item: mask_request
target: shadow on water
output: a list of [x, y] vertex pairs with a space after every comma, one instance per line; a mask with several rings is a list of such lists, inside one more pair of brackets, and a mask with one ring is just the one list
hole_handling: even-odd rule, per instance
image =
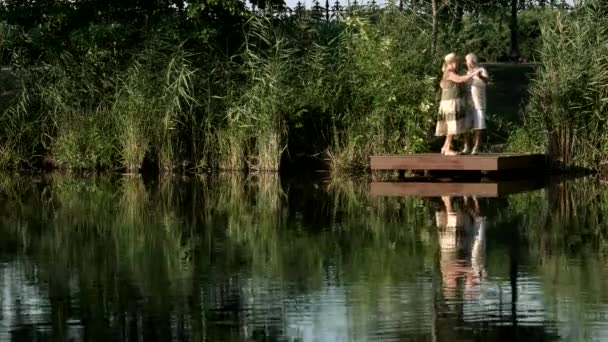
[[370, 195], [367, 180], [279, 179], [275, 174], [260, 174], [254, 177], [227, 174], [204, 178], [166, 178], [145, 183], [140, 177], [72, 177], [52, 174], [38, 179], [2, 176], [0, 182], [0, 281], [3, 287], [0, 297], [0, 340], [302, 340], [409, 340], [432, 341], [473, 340], [543, 341], [600, 338], [608, 334], [602, 315], [608, 313], [607, 278], [605, 274], [608, 191], [593, 179], [570, 180], [542, 190], [495, 198], [455, 195], [439, 197], [390, 197]]

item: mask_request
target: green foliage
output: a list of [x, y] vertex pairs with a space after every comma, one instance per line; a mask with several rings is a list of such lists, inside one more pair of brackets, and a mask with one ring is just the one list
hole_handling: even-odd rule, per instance
[[363, 17], [353, 16], [346, 19], [347, 28], [344, 39], [346, 44], [347, 60], [344, 64], [344, 82], [352, 87], [348, 90], [352, 99], [349, 108], [340, 115], [338, 125], [345, 127], [345, 132], [332, 151], [335, 157], [334, 164], [337, 168], [350, 167], [361, 167], [367, 163], [367, 156], [379, 153], [389, 153], [420, 152], [428, 149], [431, 129], [435, 121], [434, 81], [435, 65], [430, 47], [430, 39], [429, 31], [420, 31], [418, 35], [408, 34], [416, 31], [419, 24], [415, 17], [404, 15], [394, 11], [388, 11], [381, 16], [375, 24]]
[[444, 45], [461, 50], [465, 54], [471, 51], [475, 52], [479, 57], [489, 61], [497, 61], [505, 58], [509, 44], [509, 39], [508, 22], [504, 15], [499, 15], [491, 16], [468, 16], [464, 17], [462, 26], [459, 31], [449, 30], [444, 35]]
[[[484, 14], [474, 13], [464, 16], [461, 25], [456, 27], [451, 26], [446, 29], [442, 37], [446, 46], [464, 53], [473, 51], [481, 58], [489, 62], [504, 61], [508, 60], [509, 56], [510, 33], [509, 28], [509, 19], [505, 12], [499, 11]], [[540, 45], [541, 26], [555, 17], [559, 11], [551, 9], [531, 8], [518, 12], [518, 37], [521, 60], [525, 62], [538, 62], [538, 49]]]
[[559, 15], [560, 11], [548, 9], [533, 9], [529, 10], [523, 11], [518, 15], [519, 48], [523, 59], [528, 62], [539, 62], [539, 51], [541, 48], [542, 41], [541, 36], [541, 28], [549, 24], [554, 21], [556, 16]]
[[539, 51], [541, 66], [531, 87], [531, 101], [525, 117], [526, 128], [519, 138], [537, 142], [539, 137], [546, 141], [547, 151], [557, 166], [567, 168], [576, 166], [597, 169], [606, 159], [606, 119], [608, 115], [608, 71], [608, 34], [606, 17], [594, 2], [589, 2], [571, 13], [559, 16], [552, 22], [543, 27], [541, 50]]
[[[27, 1], [14, 0], [4, 3], [0, 15], [7, 22], [2, 25], [2, 59], [11, 65], [19, 90], [11, 103], [3, 98], [5, 113], [0, 119], [3, 140], [1, 164], [7, 167], [51, 165], [67, 168], [139, 170], [144, 165], [156, 165], [164, 171], [224, 169], [276, 170], [300, 159], [322, 161], [337, 171], [360, 171], [366, 168], [369, 154], [424, 152], [431, 148], [436, 109], [435, 89], [441, 56], [432, 52], [431, 24], [427, 21], [430, 7], [425, 5], [414, 11], [400, 11], [393, 2], [383, 9], [376, 6], [355, 6], [332, 14], [319, 7], [286, 16], [281, 1], [255, 2], [256, 9], [249, 10], [241, 0], [194, 1], [185, 6], [182, 1], [78, 1], [71, 4], [49, 0], [31, 7]], [[453, 2], [461, 16], [451, 17], [451, 8], [440, 9], [442, 39], [438, 51], [457, 50], [460, 54], [473, 50], [486, 59], [503, 59], [508, 43], [505, 4], [486, 0], [482, 3]], [[534, 52], [535, 27], [552, 11], [526, 10], [521, 12], [521, 30], [530, 31], [530, 46], [522, 49], [530, 57]], [[44, 11], [57, 14], [51, 18]]]

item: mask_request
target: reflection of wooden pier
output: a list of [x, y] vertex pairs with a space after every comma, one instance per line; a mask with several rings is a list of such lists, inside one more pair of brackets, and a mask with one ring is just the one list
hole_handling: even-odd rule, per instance
[[428, 181], [380, 182], [372, 182], [370, 186], [370, 194], [377, 196], [429, 197], [450, 196], [467, 196], [490, 197], [499, 197], [505, 195], [541, 189], [544, 185], [545, 181], [536, 179], [530, 180], [520, 180], [493, 182], [438, 182]]
[[542, 169], [545, 165], [545, 157], [541, 154], [490, 154], [447, 156], [437, 153], [422, 154], [375, 156], [370, 156], [370, 166], [371, 170], [434, 170], [457, 171], [500, 171], [511, 170]]

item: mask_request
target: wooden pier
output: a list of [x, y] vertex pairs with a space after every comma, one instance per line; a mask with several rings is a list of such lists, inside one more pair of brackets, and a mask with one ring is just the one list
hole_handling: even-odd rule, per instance
[[499, 197], [506, 195], [542, 189], [545, 185], [545, 181], [541, 179], [529, 179], [527, 180], [517, 180], [493, 182], [447, 182], [419, 181], [389, 182], [372, 182], [370, 185], [370, 194], [376, 196], [399, 197], [425, 197], [458, 196]]
[[370, 156], [370, 166], [371, 170], [413, 170], [420, 171], [424, 170], [433, 171], [474, 171], [497, 172], [509, 170], [540, 170], [544, 168], [545, 164], [545, 156], [541, 154], [491, 154], [469, 155], [446, 156], [438, 153], [429, 153], [425, 154], [396, 155], [376, 156]]

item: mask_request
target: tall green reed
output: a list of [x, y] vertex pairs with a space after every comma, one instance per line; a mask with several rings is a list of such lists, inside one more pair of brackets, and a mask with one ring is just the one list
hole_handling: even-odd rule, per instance
[[547, 152], [556, 167], [564, 168], [581, 167], [597, 169], [606, 161], [606, 144], [608, 136], [605, 132], [608, 100], [608, 34], [606, 18], [596, 1], [589, 1], [579, 6], [570, 13], [558, 15], [555, 19], [542, 27], [542, 34], [539, 54], [541, 65], [532, 84], [530, 105], [525, 114], [525, 125], [515, 136], [511, 144], [517, 149], [530, 149]]
[[[181, 165], [182, 161], [191, 158], [189, 141], [184, 141], [184, 131], [189, 131], [198, 102], [194, 99], [194, 87], [196, 71], [189, 60], [191, 56], [182, 49], [175, 50], [156, 44], [133, 57], [125, 70], [106, 61], [106, 52], [93, 50], [84, 57], [75, 57], [66, 53], [56, 65], [43, 65], [40, 69], [18, 69], [18, 77], [22, 79], [23, 88], [3, 116], [1, 125], [6, 141], [1, 159], [4, 166], [29, 162], [45, 157], [55, 166], [62, 168], [89, 169], [123, 169], [133, 172], [139, 171], [146, 155], [156, 161], [160, 168], [170, 171]], [[29, 130], [38, 136], [28, 135]]]
[[236, 169], [247, 168], [257, 170], [278, 170], [281, 156], [285, 146], [286, 131], [284, 122], [285, 116], [292, 94], [293, 88], [289, 83], [291, 56], [293, 52], [287, 46], [287, 39], [278, 29], [274, 28], [270, 19], [252, 17], [249, 22], [249, 29], [241, 59], [240, 72], [247, 80], [243, 86], [242, 91], [227, 110], [225, 127], [219, 132], [221, 140], [226, 141], [219, 145], [225, 149], [221, 152], [221, 169]]
[[[273, 156], [270, 169], [276, 169], [284, 149], [290, 158], [302, 155], [328, 159], [331, 168], [337, 171], [355, 171], [365, 169], [368, 155], [375, 153], [419, 152], [429, 147], [430, 129], [434, 120], [434, 94], [432, 72], [434, 65], [428, 43], [430, 37], [415, 16], [401, 13], [392, 8], [380, 13], [371, 10], [351, 14], [344, 22], [315, 22], [306, 16], [298, 16], [271, 24], [267, 21], [253, 20], [243, 56], [243, 73], [248, 81], [229, 114], [229, 124], [234, 133], [228, 135], [237, 137], [237, 144], [221, 144], [246, 159], [246, 155], [260, 153], [264, 146], [270, 146], [266, 155]], [[239, 157], [232, 156], [229, 160], [238, 165]], [[238, 148], [251, 150], [238, 152]]]
[[44, 161], [63, 168], [140, 170], [145, 161], [153, 162], [162, 170], [170, 172], [177, 169], [279, 170], [282, 162], [289, 162], [301, 157], [323, 159], [336, 171], [359, 171], [365, 169], [368, 155], [376, 153], [418, 152], [427, 149], [435, 112], [432, 76], [435, 72], [434, 56], [430, 56], [428, 27], [414, 15], [400, 12], [393, 6], [385, 10], [363, 9], [349, 13], [344, 20], [319, 20], [304, 15], [269, 17], [253, 15], [244, 27], [244, 44], [237, 54], [228, 57], [208, 46], [196, 52], [188, 41], [176, 46], [174, 40], [161, 36], [152, 36], [128, 53], [97, 46], [80, 47], [75, 54], [65, 52], [49, 64], [25, 68], [20, 75], [24, 89], [0, 120], [0, 127], [6, 140], [0, 160], [5, 166]]
[[405, 15], [397, 11], [388, 10], [379, 17], [376, 22], [364, 17], [353, 16], [346, 19], [347, 28], [343, 40], [347, 53], [345, 80], [350, 86], [350, 105], [339, 110], [341, 125], [344, 129], [337, 148], [331, 151], [334, 169], [362, 168], [366, 166], [368, 155], [381, 153], [420, 152], [429, 147], [432, 125], [434, 121], [434, 80], [428, 75], [434, 75], [435, 57], [429, 47], [430, 36], [415, 16]]

